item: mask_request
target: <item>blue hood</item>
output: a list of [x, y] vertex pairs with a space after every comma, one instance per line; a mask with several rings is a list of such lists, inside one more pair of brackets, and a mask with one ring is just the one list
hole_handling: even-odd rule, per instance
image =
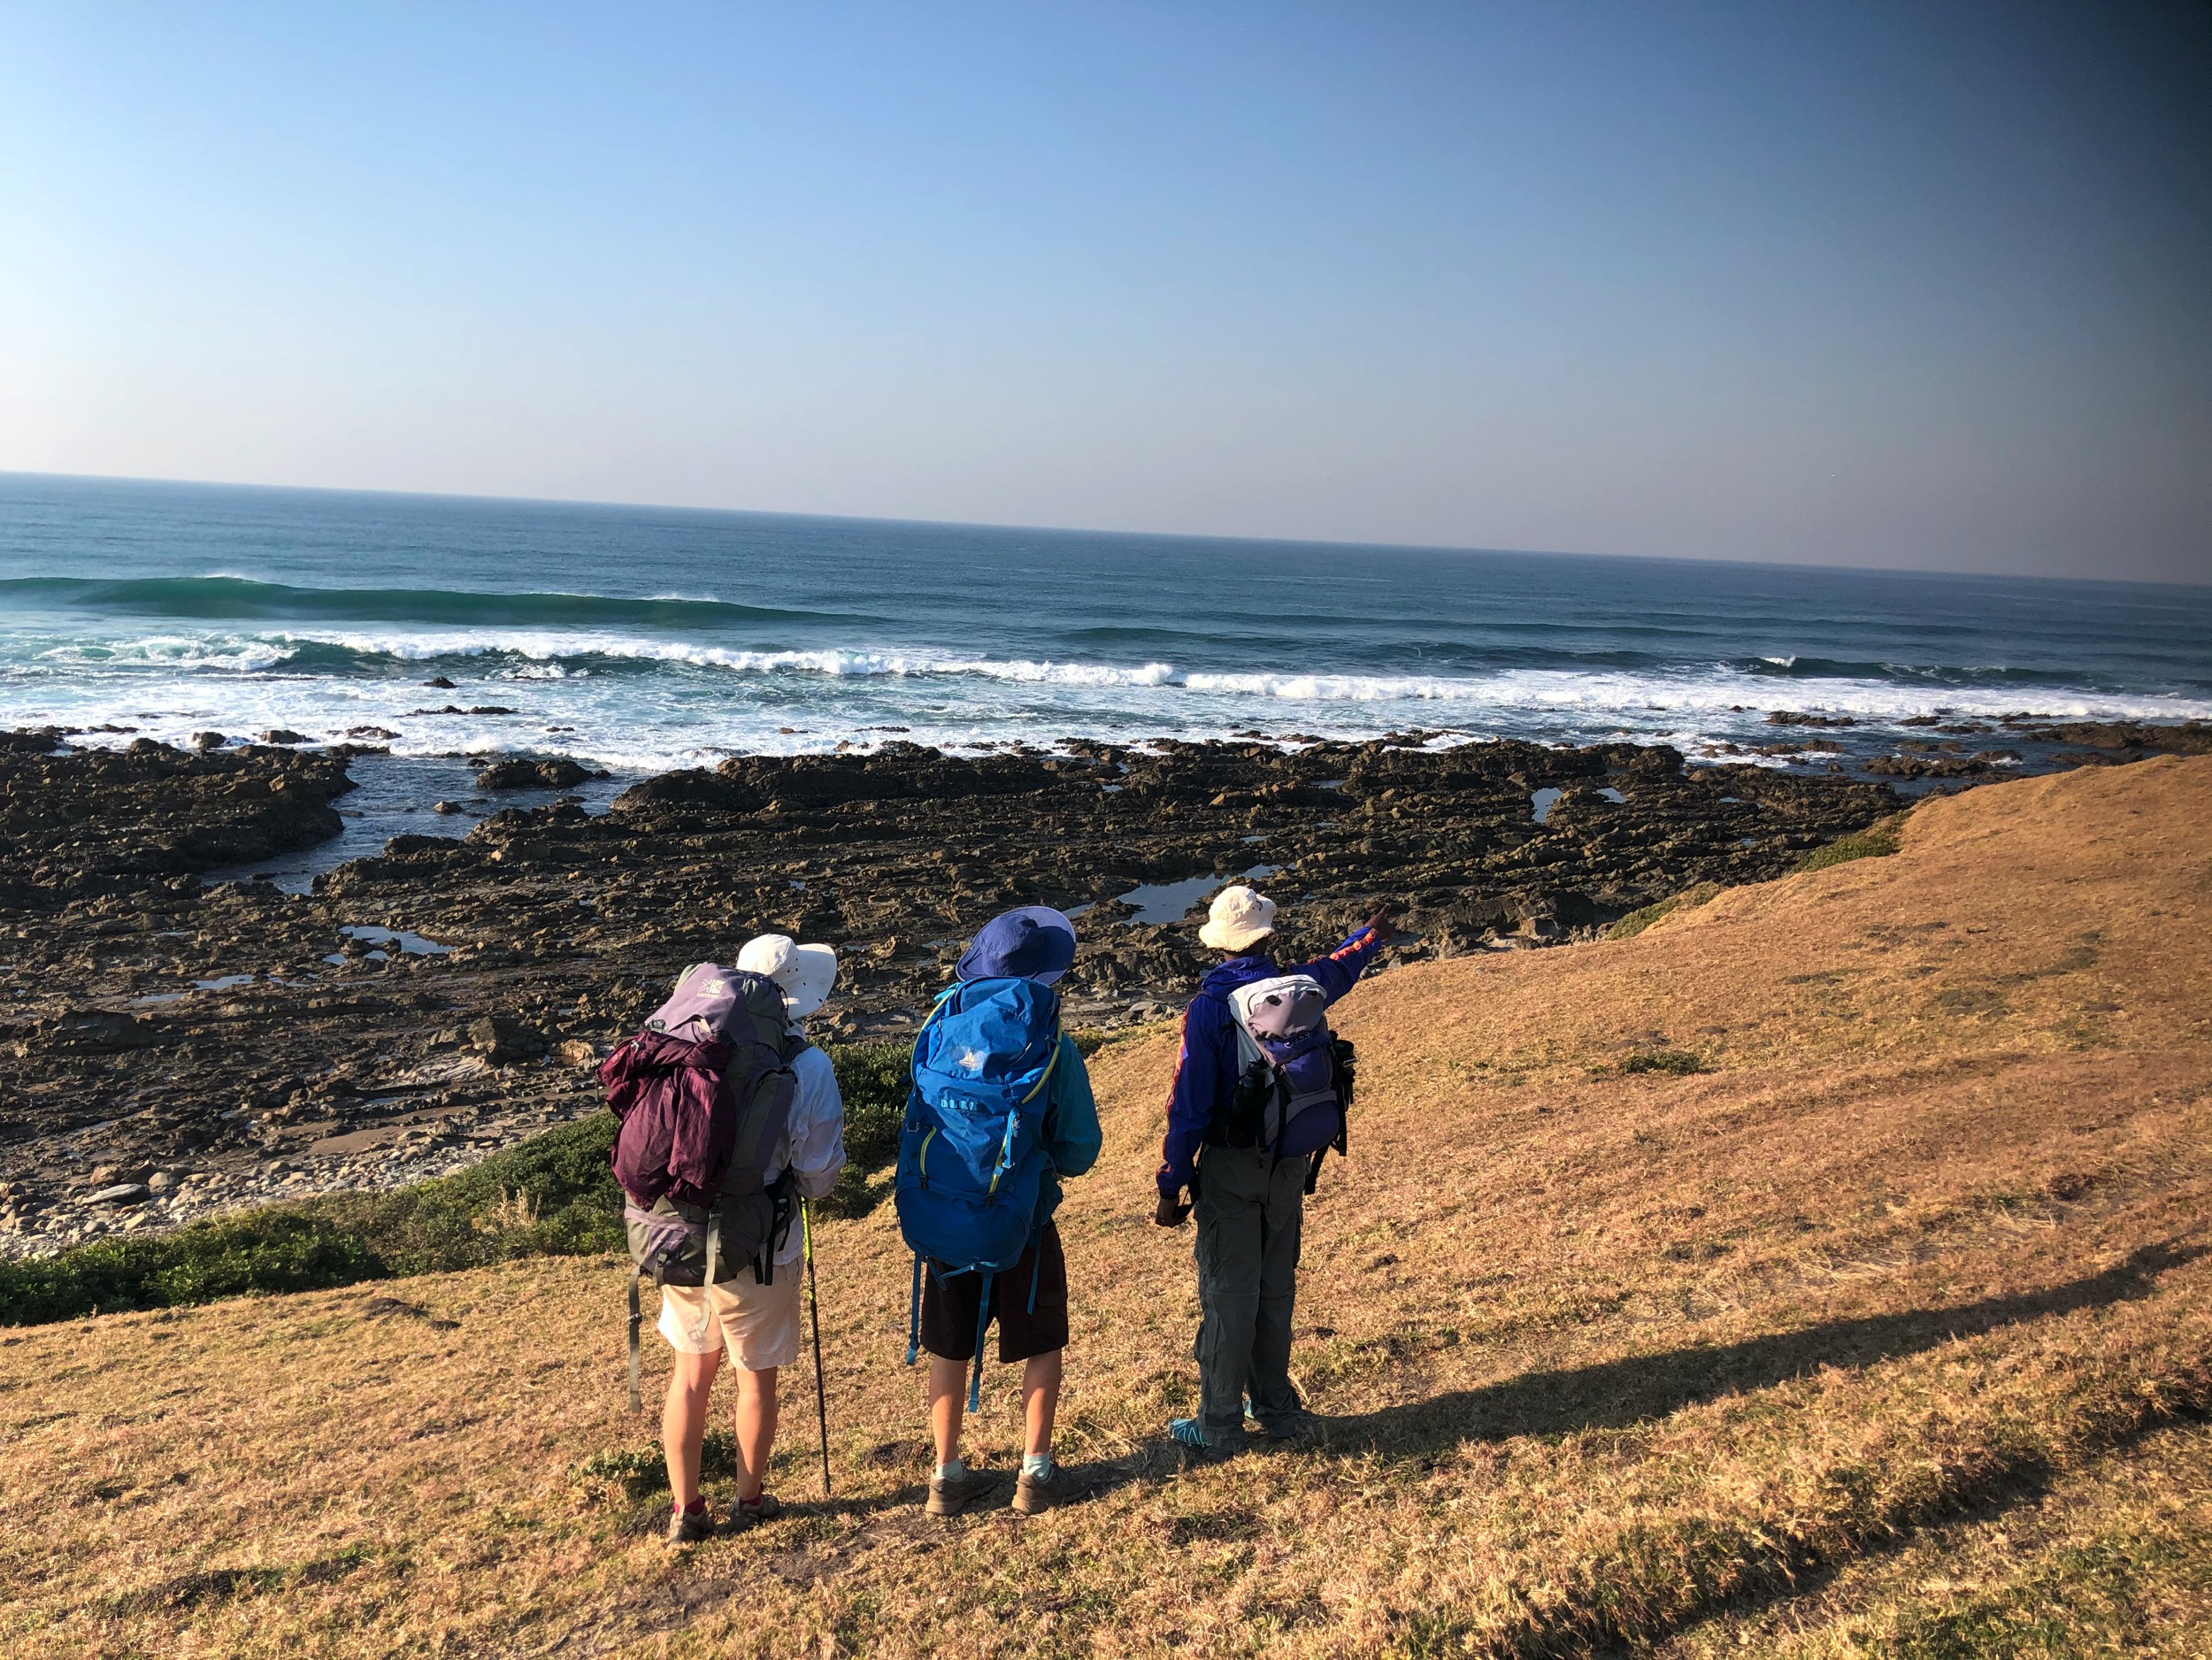
[[1284, 972], [1270, 956], [1254, 955], [1231, 958], [1208, 972], [1202, 983], [1202, 994], [1221, 997], [1240, 987], [1259, 980], [1279, 977]]

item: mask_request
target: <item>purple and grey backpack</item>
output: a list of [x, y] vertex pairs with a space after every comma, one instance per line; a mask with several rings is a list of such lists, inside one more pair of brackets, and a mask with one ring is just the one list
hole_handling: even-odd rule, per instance
[[1327, 996], [1318, 982], [1306, 974], [1292, 974], [1254, 981], [1227, 994], [1239, 1050], [1240, 1074], [1227, 1126], [1230, 1143], [1266, 1148], [1275, 1158], [1311, 1158], [1309, 1192], [1327, 1149], [1345, 1151], [1353, 1065], [1352, 1045], [1333, 1035], [1325, 1017]]
[[649, 1275], [657, 1285], [695, 1287], [727, 1282], [749, 1266], [762, 1284], [772, 1280], [774, 1254], [788, 1233], [793, 1213], [786, 1180], [769, 1186], [765, 1173], [785, 1140], [797, 1083], [792, 1065], [808, 1041], [791, 1028], [781, 989], [763, 976], [704, 963], [685, 971], [668, 1001], [600, 1069], [620, 1122], [612, 1152], [614, 1172], [626, 1195], [623, 1220], [634, 1267], [630, 1291], [631, 1394], [637, 1395], [638, 1280]]

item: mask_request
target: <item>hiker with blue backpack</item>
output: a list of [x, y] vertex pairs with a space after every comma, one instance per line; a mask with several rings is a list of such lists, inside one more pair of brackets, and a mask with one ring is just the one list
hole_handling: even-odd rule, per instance
[[1312, 1192], [1327, 1150], [1344, 1151], [1352, 1082], [1352, 1046], [1332, 1034], [1325, 1011], [1356, 984], [1370, 960], [1391, 935], [1389, 911], [1378, 911], [1328, 955], [1286, 969], [1266, 952], [1278, 907], [1240, 884], [1225, 888], [1213, 902], [1200, 940], [1225, 955], [1187, 1006], [1171, 1093], [1155, 1222], [1179, 1227], [1195, 1211], [1201, 1321], [1195, 1344], [1201, 1386], [1198, 1416], [1171, 1422], [1171, 1438], [1200, 1460], [1230, 1456], [1248, 1448], [1247, 1407], [1271, 1443], [1289, 1444], [1310, 1436], [1314, 1426], [1287, 1372], [1304, 1197]]
[[925, 1508], [930, 1516], [958, 1515], [997, 1487], [999, 1478], [967, 1468], [960, 1452], [964, 1411], [979, 1406], [985, 1333], [996, 1321], [1000, 1363], [1024, 1364], [1025, 1450], [1012, 1504], [1023, 1515], [1051, 1508], [1059, 1495], [1050, 1447], [1069, 1328], [1067, 1269], [1054, 1218], [1064, 1177], [1081, 1176], [1095, 1163], [1102, 1139], [1087, 1073], [1073, 1041], [1062, 1031], [1056, 982], [1074, 961], [1074, 925], [1058, 911], [1034, 905], [1009, 911], [987, 924], [956, 963], [957, 983], [941, 996], [913, 1047], [911, 1089], [901, 1142], [895, 1200], [904, 1240], [914, 1253], [908, 1361], [928, 1352], [927, 1396], [936, 1457]]
[[832, 948], [764, 934], [745, 945], [733, 968], [703, 963], [685, 972], [669, 1000], [599, 1070], [620, 1123], [611, 1154], [634, 1268], [629, 1290], [632, 1409], [638, 1407], [639, 1280], [649, 1275], [661, 1292], [657, 1330], [675, 1354], [662, 1418], [664, 1449], [673, 1499], [665, 1537], [681, 1546], [711, 1537], [718, 1528], [701, 1487], [701, 1460], [710, 1391], [725, 1350], [736, 1372], [737, 1493], [724, 1531], [741, 1533], [782, 1511], [764, 1484], [778, 1422], [778, 1371], [797, 1362], [800, 1345], [799, 1262], [804, 1249], [803, 1227], [793, 1226], [800, 1207], [831, 1192], [845, 1162], [843, 1109], [831, 1058], [808, 1040], [801, 1023], [826, 1002], [838, 970]]

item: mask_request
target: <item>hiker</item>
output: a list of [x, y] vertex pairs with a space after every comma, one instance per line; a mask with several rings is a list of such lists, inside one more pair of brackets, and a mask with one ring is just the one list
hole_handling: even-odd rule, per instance
[[1054, 1213], [1061, 1200], [1061, 1179], [1082, 1175], [1095, 1163], [1102, 1137], [1087, 1070], [1072, 1040], [1061, 1031], [1056, 982], [1074, 961], [1074, 925], [1058, 911], [1034, 905], [1010, 911], [985, 925], [956, 964], [957, 984], [942, 996], [915, 1046], [914, 1082], [901, 1150], [897, 1199], [902, 1233], [916, 1252], [909, 1363], [920, 1349], [928, 1351], [927, 1397], [936, 1457], [925, 1508], [930, 1516], [956, 1516], [997, 1487], [997, 1477], [968, 1469], [960, 1453], [964, 1375], [973, 1364], [968, 1406], [979, 1402], [984, 1334], [995, 1321], [1001, 1364], [1022, 1363], [1025, 1436], [1012, 1508], [1027, 1516], [1052, 1507], [1060, 1494], [1050, 1448], [1070, 1327], [1066, 1267]]
[[[735, 1430], [738, 1486], [726, 1531], [743, 1532], [782, 1510], [764, 1484], [778, 1422], [778, 1372], [799, 1357], [802, 1231], [792, 1224], [796, 1203], [829, 1194], [844, 1164], [843, 1109], [831, 1058], [806, 1039], [802, 1022], [826, 1003], [837, 975], [833, 949], [766, 934], [747, 942], [733, 972], [706, 964], [687, 972], [671, 1000], [640, 1034], [628, 1069], [640, 1076], [655, 1064], [677, 1072], [708, 1111], [684, 1120], [678, 1108], [625, 1103], [613, 1076], [628, 1044], [602, 1068], [618, 1110], [626, 1113], [614, 1151], [617, 1174], [626, 1192], [633, 1258], [661, 1285], [658, 1331], [674, 1352], [661, 1429], [673, 1502], [665, 1536], [672, 1544], [691, 1544], [718, 1531], [699, 1480], [710, 1395], [725, 1350], [736, 1371]], [[718, 1137], [709, 1125], [718, 1104], [730, 1134]]]
[[1311, 1434], [1313, 1424], [1287, 1374], [1303, 1204], [1330, 1146], [1341, 1152], [1350, 1088], [1350, 1046], [1331, 1035], [1322, 1011], [1351, 989], [1391, 932], [1389, 910], [1379, 910], [1329, 955], [1286, 969], [1266, 953], [1278, 907], [1249, 887], [1236, 885], [1217, 895], [1199, 938], [1225, 955], [1187, 1006], [1169, 1103], [1156, 1223], [1173, 1228], [1196, 1211], [1195, 1254], [1202, 1314], [1195, 1346], [1201, 1384], [1199, 1416], [1171, 1422], [1172, 1438], [1203, 1458], [1228, 1456], [1247, 1449], [1247, 1405], [1270, 1441], [1286, 1444]]

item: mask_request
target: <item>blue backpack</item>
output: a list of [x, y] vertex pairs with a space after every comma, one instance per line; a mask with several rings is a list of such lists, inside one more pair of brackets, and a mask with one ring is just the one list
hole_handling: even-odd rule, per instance
[[918, 1352], [921, 1277], [926, 1266], [942, 1281], [971, 1272], [981, 1276], [971, 1410], [978, 1406], [992, 1278], [1012, 1268], [1033, 1241], [1041, 1184], [1051, 1163], [1043, 1132], [1052, 1073], [1061, 1047], [1058, 994], [1025, 979], [988, 979], [956, 986], [942, 996], [914, 1044], [911, 1088], [902, 1135], [894, 1198], [903, 1239], [915, 1254], [908, 1364]]

